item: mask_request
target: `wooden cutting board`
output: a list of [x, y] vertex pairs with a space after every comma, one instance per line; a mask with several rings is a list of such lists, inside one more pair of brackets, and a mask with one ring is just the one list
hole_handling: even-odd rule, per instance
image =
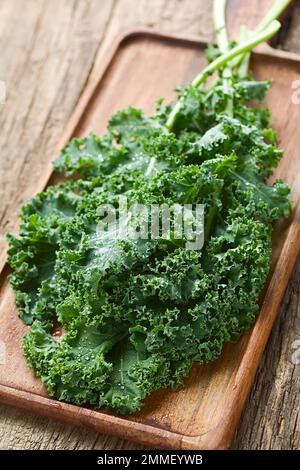
[[[276, 172], [274, 177], [283, 177], [292, 188], [294, 210], [289, 220], [276, 225], [274, 235], [274, 253], [272, 269], [262, 303], [260, 314], [252, 330], [236, 344], [226, 345], [219, 360], [206, 366], [194, 366], [183, 387], [176, 392], [160, 390], [152, 394], [146, 401], [142, 411], [131, 416], [118, 417], [110, 412], [93, 410], [60, 402], [49, 398], [41, 382], [37, 380], [27, 366], [22, 353], [21, 340], [27, 329], [17, 315], [13, 293], [7, 282], [8, 268], [5, 263], [5, 252], [0, 261], [1, 276], [0, 293], [0, 345], [5, 346], [6, 354], [0, 357], [0, 401], [74, 424], [83, 425], [158, 448], [211, 449], [228, 448], [233, 436], [259, 362], [300, 247], [300, 159], [298, 154], [300, 146], [300, 105], [293, 104], [292, 96], [295, 91], [292, 87], [293, 82], [300, 79], [300, 58], [293, 54], [277, 51], [266, 46], [253, 55], [252, 68], [257, 79], [274, 79], [274, 84], [268, 95], [268, 105], [274, 113], [274, 125], [280, 136], [280, 145], [285, 151], [285, 156]], [[73, 136], [80, 136], [92, 131], [103, 134], [109, 115], [130, 104], [143, 108], [149, 113], [153, 112], [156, 98], [163, 95], [168, 100], [174, 98], [173, 88], [175, 84], [187, 83], [204, 65], [204, 44], [196, 40], [164, 35], [145, 30], [131, 32], [119, 39], [113, 47], [96, 81], [84, 93], [60, 143], [60, 147]], [[38, 190], [43, 190], [47, 184], [53, 182], [52, 169], [50, 163], [42, 178]]]

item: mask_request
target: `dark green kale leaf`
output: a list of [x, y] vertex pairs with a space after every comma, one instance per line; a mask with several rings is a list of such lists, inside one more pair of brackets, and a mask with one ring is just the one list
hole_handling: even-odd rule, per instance
[[[270, 82], [257, 82], [251, 78], [240, 78], [234, 74], [225, 87], [222, 73], [209, 89], [188, 86], [180, 90], [181, 109], [171, 132], [164, 124], [170, 109], [160, 102], [156, 116], [146, 117], [143, 112], [132, 107], [118, 113], [110, 119], [107, 135], [100, 137], [93, 134], [70, 142], [55, 163], [56, 170], [72, 176], [72, 180], [50, 188], [30, 200], [23, 208], [19, 235], [9, 235], [9, 263], [13, 270], [9, 280], [16, 293], [20, 316], [31, 327], [24, 340], [24, 349], [29, 364], [45, 384], [50, 394], [60, 400], [97, 407], [105, 406], [120, 413], [133, 412], [141, 408], [144, 400], [152, 391], [162, 387], [178, 388], [194, 362], [206, 363], [214, 360], [220, 355], [225, 342], [238, 340], [254, 321], [259, 309], [259, 298], [265, 284], [270, 266], [271, 252], [272, 222], [290, 214], [289, 188], [280, 179], [270, 186], [265, 182], [282, 157], [282, 152], [276, 147], [276, 135], [270, 127], [270, 113], [263, 108], [246, 106], [249, 100], [262, 100]], [[177, 240], [172, 230], [167, 238], [150, 239], [139, 236], [122, 239], [117, 237], [113, 228], [104, 233], [98, 230], [103, 217], [98, 211], [100, 204], [110, 204], [117, 209], [120, 195], [125, 196], [129, 204], [161, 205], [186, 204], [203, 204], [205, 215], [204, 227], [205, 241], [202, 251], [186, 250], [185, 239]], [[138, 233], [136, 217], [131, 215], [123, 223], [123, 229]], [[210, 49], [210, 57], [220, 54], [220, 50]], [[227, 113], [230, 101], [233, 105], [232, 113]]]

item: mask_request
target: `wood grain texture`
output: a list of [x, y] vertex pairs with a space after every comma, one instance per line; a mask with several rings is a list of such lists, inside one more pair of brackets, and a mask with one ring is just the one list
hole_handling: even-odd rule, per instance
[[0, 77], [6, 83], [7, 93], [6, 104], [0, 106], [0, 146], [2, 150], [0, 160], [0, 213], [1, 235], [15, 224], [16, 214], [21, 204], [32, 194], [46, 162], [56, 146], [66, 122], [74, 108], [90, 74], [101, 42], [101, 35], [104, 35], [114, 6], [113, 0], [104, 0], [99, 10], [99, 0], [90, 0], [86, 2], [69, 0], [65, 1], [53, 0], [14, 0], [0, 2], [0, 46], [1, 50]]
[[[86, 82], [93, 78], [96, 70], [103, 60], [106, 50], [116, 32], [125, 27], [140, 25], [161, 27], [165, 30], [187, 34], [197, 34], [208, 39], [212, 36], [209, 17], [210, 1], [203, 0], [199, 3], [193, 0], [170, 1], [154, 0], [150, 2], [125, 0], [113, 1], [106, 0], [75, 2], [71, 0], [40, 2], [24, 0], [4, 0], [0, 6], [0, 45], [5, 44], [4, 55], [0, 62], [0, 78], [6, 80], [8, 91], [7, 104], [0, 110], [1, 148], [6, 150], [1, 152], [1, 213], [3, 230], [14, 224], [18, 207], [30, 194], [38, 179], [44, 164], [56, 145], [65, 123], [80, 95]], [[137, 448], [137, 444], [130, 444], [85, 430], [80, 430], [15, 410], [1, 407], [0, 428], [1, 441], [0, 446], [4, 448], [108, 448]], [[274, 365], [273, 372], [267, 369], [255, 388], [258, 406], [254, 414], [247, 411], [251, 404], [247, 408], [235, 445], [241, 448], [266, 448], [272, 444], [284, 448], [299, 447], [299, 436], [296, 419], [295, 424], [294, 442], [289, 435], [290, 411], [296, 402], [290, 402], [289, 390], [293, 390], [292, 371], [277, 375], [280, 384], [285, 383], [284, 410], [276, 393], [263, 397], [263, 392], [273, 379]], [[275, 356], [275, 360], [285, 371], [286, 356]], [[278, 410], [286, 418], [286, 424], [278, 427]], [[268, 438], [260, 438], [259, 429], [269, 430]], [[289, 328], [290, 337], [286, 341], [286, 351], [294, 338]], [[286, 326], [289, 318], [287, 305], [284, 309]], [[277, 413], [269, 413], [270, 401], [271, 407]], [[298, 47], [295, 40], [290, 47]], [[274, 350], [268, 348], [273, 359]], [[278, 333], [282, 339], [282, 329]], [[297, 367], [293, 373], [297, 376]]]
[[293, 343], [300, 340], [300, 258], [299, 258], [288, 286], [282, 306], [267, 347], [257, 373], [255, 382], [248, 400], [236, 437], [233, 447], [243, 449], [292, 449], [296, 450], [300, 448], [300, 418], [299, 414], [300, 406], [299, 384], [300, 380], [300, 347], [297, 352], [293, 347]]

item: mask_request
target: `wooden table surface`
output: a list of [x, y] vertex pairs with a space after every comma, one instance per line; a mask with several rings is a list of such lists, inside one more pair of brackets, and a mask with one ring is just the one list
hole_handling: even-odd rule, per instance
[[[6, 102], [0, 105], [0, 251], [4, 242], [3, 233], [15, 225], [18, 211], [23, 202], [33, 193], [44, 166], [52, 155], [65, 125], [85, 86], [93, 77], [113, 39], [121, 31], [130, 27], [152, 27], [166, 32], [198, 36], [209, 41], [213, 38], [210, 10], [212, 0], [0, 0], [0, 80], [5, 82], [7, 91]], [[237, 449], [300, 449], [300, 366], [292, 360], [294, 341], [300, 338], [300, 261], [299, 259], [287, 289], [281, 309], [259, 369], [233, 445]], [[143, 448], [138, 445], [85, 429], [76, 428], [12, 408], [0, 406], [0, 449], [132, 449]], [[300, 2], [296, 2], [292, 15], [277, 41], [279, 47], [300, 53]], [[253, 0], [257, 7], [254, 15], [260, 14], [260, 1]], [[228, 0], [236, 3], [241, 2], [248, 4], [243, 0]]]

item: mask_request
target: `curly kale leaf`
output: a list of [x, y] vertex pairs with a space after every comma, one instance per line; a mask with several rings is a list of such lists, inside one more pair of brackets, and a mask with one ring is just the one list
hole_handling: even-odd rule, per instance
[[[21, 319], [31, 327], [24, 339], [24, 349], [29, 364], [45, 384], [50, 394], [60, 400], [97, 407], [105, 406], [120, 413], [133, 412], [141, 408], [144, 400], [152, 391], [162, 387], [178, 388], [194, 362], [206, 363], [214, 360], [220, 355], [225, 342], [238, 340], [254, 321], [259, 309], [259, 298], [266, 281], [270, 265], [271, 253], [272, 222], [290, 214], [289, 188], [280, 179], [271, 186], [265, 182], [282, 157], [282, 152], [276, 147], [276, 135], [270, 127], [270, 113], [262, 108], [247, 106], [246, 101], [263, 99], [269, 83], [232, 76], [230, 87], [225, 87], [221, 76], [210, 89], [198, 89], [188, 86], [180, 91], [182, 105], [172, 133], [164, 126], [164, 119], [170, 109], [159, 103], [157, 114], [151, 118], [132, 107], [118, 113], [110, 119], [107, 136], [100, 137], [93, 134], [70, 142], [55, 163], [55, 169], [72, 176], [72, 180], [50, 188], [30, 200], [23, 208], [19, 235], [9, 235], [9, 262], [13, 270], [10, 280], [16, 293]], [[205, 242], [202, 251], [186, 249], [184, 240], [177, 240], [171, 229], [169, 238], [148, 239], [138, 236], [124, 240], [114, 237], [114, 227], [105, 233], [98, 230], [102, 217], [97, 210], [101, 204], [111, 204], [117, 208], [119, 195], [126, 196], [129, 204], [140, 203], [147, 205], [203, 204], [205, 213]], [[135, 231], [136, 217], [129, 217], [124, 223], [124, 229]], [[232, 115], [226, 113], [228, 99], [234, 103]], [[210, 55], [220, 54], [218, 50], [210, 49]]]

